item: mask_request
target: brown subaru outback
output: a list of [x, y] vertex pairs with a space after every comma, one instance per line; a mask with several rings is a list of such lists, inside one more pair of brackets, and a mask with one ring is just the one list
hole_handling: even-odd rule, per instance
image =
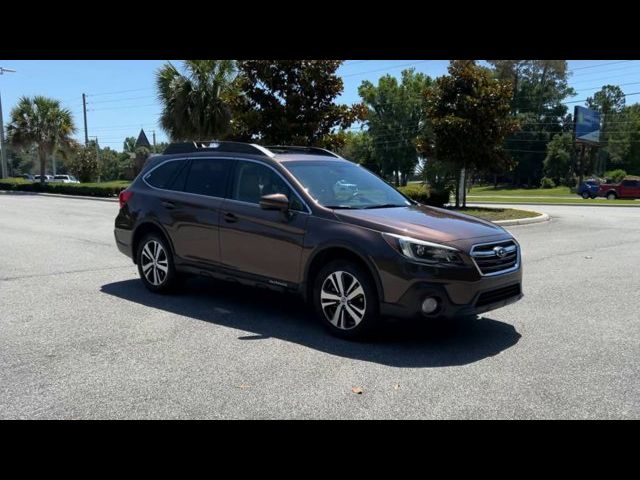
[[366, 169], [327, 150], [302, 147], [268, 147], [232, 142], [171, 144], [163, 155], [153, 157], [128, 189], [120, 194], [120, 210], [115, 222], [115, 240], [120, 251], [132, 258], [146, 287], [155, 292], [168, 292], [185, 272], [300, 294], [312, 304], [320, 321], [334, 334], [352, 338], [373, 329], [381, 317], [408, 318], [467, 317], [504, 306], [522, 298], [520, 247], [514, 238], [504, 229], [489, 222], [447, 210], [418, 204]]

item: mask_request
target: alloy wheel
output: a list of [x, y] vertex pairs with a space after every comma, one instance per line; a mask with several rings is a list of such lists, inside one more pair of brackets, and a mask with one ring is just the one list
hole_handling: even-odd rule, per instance
[[143, 246], [141, 257], [141, 261], [142, 271], [147, 281], [154, 286], [158, 286], [163, 284], [167, 278], [168, 274], [168, 260], [166, 252], [162, 245], [158, 242], [154, 240], [150, 240]]
[[353, 274], [343, 271], [336, 271], [327, 276], [322, 285], [320, 294], [321, 306], [323, 312], [326, 318], [331, 324], [340, 329], [347, 330], [355, 328], [364, 318], [366, 310], [366, 297], [365, 292], [360, 282]]

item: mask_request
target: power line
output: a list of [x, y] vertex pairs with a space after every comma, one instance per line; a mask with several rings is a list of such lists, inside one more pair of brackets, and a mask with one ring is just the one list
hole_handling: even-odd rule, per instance
[[623, 61], [618, 61], [610, 62], [602, 64], [593, 65], [581, 67], [577, 67], [570, 70], [573, 71], [587, 69], [600, 67], [610, 65], [623, 63], [633, 61], [631, 60], [621, 60]]

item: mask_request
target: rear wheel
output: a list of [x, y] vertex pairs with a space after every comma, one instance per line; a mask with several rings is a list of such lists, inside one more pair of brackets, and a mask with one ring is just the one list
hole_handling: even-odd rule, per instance
[[583, 191], [581, 195], [583, 199], [587, 199], [590, 198], [590, 193], [587, 191]]
[[373, 330], [378, 322], [378, 301], [374, 285], [370, 275], [354, 262], [343, 260], [337, 260], [331, 262], [321, 269], [314, 282], [313, 301], [316, 314], [323, 325], [333, 334], [340, 337], [351, 339], [363, 336]]
[[137, 262], [139, 274], [146, 288], [154, 292], [166, 292], [171, 290], [175, 286], [176, 278], [176, 274], [171, 251], [166, 241], [162, 236], [155, 233], [150, 233], [145, 236], [138, 245], [137, 258]]

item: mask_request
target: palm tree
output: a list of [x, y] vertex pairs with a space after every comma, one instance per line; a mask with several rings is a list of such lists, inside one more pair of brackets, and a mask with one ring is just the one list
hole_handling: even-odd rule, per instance
[[17, 148], [24, 148], [35, 147], [40, 164], [40, 183], [45, 182], [46, 161], [54, 152], [60, 150], [64, 151], [73, 148], [74, 142], [71, 137], [76, 130], [71, 112], [67, 109], [62, 108], [59, 101], [42, 96], [28, 97], [24, 96], [19, 99], [18, 103], [11, 111], [11, 119], [7, 129], [10, 144]]
[[233, 81], [236, 75], [235, 61], [231, 60], [185, 60], [183, 75], [170, 61], [156, 72], [156, 83], [159, 99], [163, 105], [160, 124], [173, 141], [186, 140], [210, 140], [220, 138], [230, 131], [231, 109], [229, 102], [234, 94]]

